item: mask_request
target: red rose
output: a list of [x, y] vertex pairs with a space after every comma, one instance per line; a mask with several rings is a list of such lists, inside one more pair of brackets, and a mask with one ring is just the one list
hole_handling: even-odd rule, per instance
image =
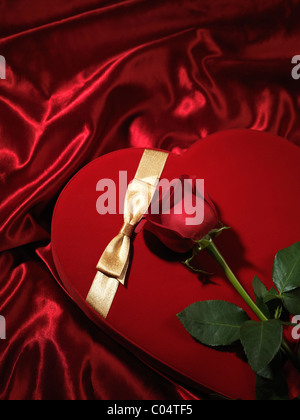
[[218, 227], [219, 221], [217, 212], [215, 206], [210, 200], [202, 191], [204, 189], [203, 181], [190, 176], [181, 176], [180, 178], [172, 182], [172, 188], [169, 182], [164, 180], [159, 183], [157, 191], [146, 216], [147, 221], [144, 228], [152, 233], [165, 245], [170, 249], [179, 253], [185, 253], [192, 249], [196, 241], [200, 240], [212, 230]]

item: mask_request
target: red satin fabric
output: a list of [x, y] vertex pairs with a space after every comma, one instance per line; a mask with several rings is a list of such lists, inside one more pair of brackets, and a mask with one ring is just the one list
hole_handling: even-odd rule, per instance
[[71, 177], [88, 162], [105, 153], [125, 147], [156, 147], [180, 154], [197, 140], [217, 131], [232, 128], [249, 128], [277, 134], [296, 144], [300, 144], [299, 96], [300, 82], [291, 79], [292, 57], [299, 53], [299, 2], [278, 0], [255, 1], [193, 0], [112, 1], [80, 0], [69, 2], [54, 1], [50, 2], [17, 0], [1, 2], [0, 55], [5, 56], [7, 68], [6, 80], [0, 81], [0, 315], [6, 316], [7, 340], [0, 340], [0, 399], [198, 399], [203, 397], [173, 383], [143, 364], [97, 329], [62, 291], [57, 282], [50, 251], [50, 230], [53, 207], [61, 190]]

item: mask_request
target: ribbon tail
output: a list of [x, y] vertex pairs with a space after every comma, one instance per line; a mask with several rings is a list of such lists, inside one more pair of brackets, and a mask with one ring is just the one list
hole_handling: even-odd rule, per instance
[[110, 277], [102, 272], [98, 271], [95, 277], [86, 299], [87, 303], [97, 312], [104, 318], [106, 319], [110, 310], [118, 289], [119, 284], [125, 285], [126, 274], [129, 266], [129, 258], [127, 258], [122, 274], [119, 278]]
[[86, 299], [87, 303], [97, 312], [104, 318], [106, 319], [118, 289], [119, 284], [119, 280], [115, 278], [110, 277], [98, 271], [95, 277]]

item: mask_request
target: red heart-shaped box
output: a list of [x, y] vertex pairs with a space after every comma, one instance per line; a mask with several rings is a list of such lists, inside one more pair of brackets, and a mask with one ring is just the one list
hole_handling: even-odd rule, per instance
[[[234, 399], [255, 400], [255, 376], [248, 364], [239, 346], [220, 350], [206, 347], [195, 341], [185, 330], [175, 315], [196, 301], [216, 299], [227, 300], [244, 308], [252, 319], [257, 319], [229, 283], [214, 261], [203, 251], [198, 261], [202, 268], [215, 274], [207, 281], [203, 281], [179, 262], [178, 256], [170, 252], [145, 230], [138, 233], [133, 242], [132, 258], [126, 286], [120, 286], [106, 321], [102, 319], [85, 301], [95, 275], [97, 262], [109, 242], [119, 231], [123, 223], [123, 214], [108, 214], [101, 217], [96, 210], [96, 202], [99, 196], [96, 186], [100, 179], [113, 179], [118, 186], [119, 171], [128, 171], [128, 183], [133, 179], [143, 153], [143, 149], [124, 149], [98, 158], [82, 169], [67, 185], [60, 196], [55, 209], [52, 228], [52, 248], [54, 260], [63, 285], [81, 309], [101, 328], [147, 363], [185, 384]], [[215, 242], [227, 261], [250, 295], [254, 297], [251, 286], [253, 277], [256, 273], [269, 289], [272, 285], [272, 268], [275, 255], [279, 250], [299, 241], [300, 186], [300, 150], [285, 140], [269, 134], [245, 130], [234, 130], [213, 135], [196, 143], [182, 157], [170, 154], [161, 177], [171, 180], [186, 174], [205, 180], [205, 189], [218, 209], [222, 222], [232, 229], [223, 233]]]

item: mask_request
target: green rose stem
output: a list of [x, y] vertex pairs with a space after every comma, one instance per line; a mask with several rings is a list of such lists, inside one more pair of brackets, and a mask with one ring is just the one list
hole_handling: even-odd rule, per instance
[[[240, 283], [232, 271], [219, 251], [212, 240], [210, 240], [209, 245], [205, 248], [211, 256], [213, 256], [218, 263], [224, 271], [226, 275], [230, 282], [244, 300], [261, 321], [264, 322], [269, 320], [258, 307], [254, 302], [246, 291]], [[291, 360], [297, 369], [300, 369], [296, 358], [292, 351], [283, 338], [281, 347], [283, 351]]]
[[224, 271], [226, 275], [230, 282], [241, 296], [248, 305], [261, 321], [267, 321], [268, 319], [263, 313], [257, 306], [249, 295], [240, 283], [232, 271], [219, 251], [212, 240], [206, 249], [215, 259], [219, 264]]

